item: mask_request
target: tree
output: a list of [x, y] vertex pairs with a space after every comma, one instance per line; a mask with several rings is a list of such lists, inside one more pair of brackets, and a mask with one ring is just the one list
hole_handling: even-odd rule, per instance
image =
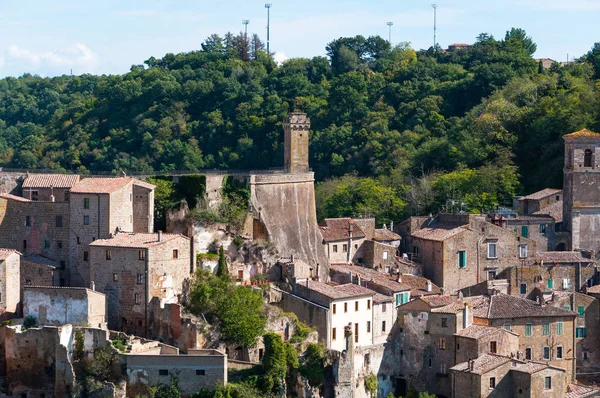
[[505, 38], [505, 42], [516, 46], [524, 51], [528, 56], [532, 56], [536, 52], [537, 46], [533, 41], [531, 37], [526, 34], [525, 30], [518, 28], [512, 28], [511, 30], [506, 32]]
[[366, 391], [368, 392], [371, 397], [375, 394], [377, 393], [378, 381], [378, 379], [376, 375], [372, 373], [371, 373], [365, 378], [364, 382]]
[[224, 279], [228, 278], [229, 274], [226, 257], [225, 256], [223, 246], [221, 246], [219, 250], [219, 257], [216, 274], [219, 278]]
[[594, 71], [594, 76], [596, 79], [600, 79], [600, 42], [596, 42], [587, 54], [582, 58], [592, 66]]
[[237, 286], [227, 297], [223, 297], [219, 304], [218, 313], [223, 339], [228, 342], [237, 344], [243, 347], [247, 347], [255, 345], [257, 337], [264, 333], [266, 321], [263, 315], [263, 304], [261, 291], [247, 287]]
[[286, 348], [280, 336], [275, 333], [268, 333], [263, 336], [265, 347], [263, 359], [263, 367], [264, 371], [263, 382], [263, 390], [267, 393], [279, 393], [283, 385], [286, 374], [286, 362], [287, 357]]
[[324, 372], [324, 368], [326, 364], [326, 359], [324, 355], [324, 348], [321, 344], [310, 343], [307, 347], [304, 357], [304, 361], [300, 368], [300, 372], [308, 381], [312, 387], [319, 387], [323, 385], [325, 380]]

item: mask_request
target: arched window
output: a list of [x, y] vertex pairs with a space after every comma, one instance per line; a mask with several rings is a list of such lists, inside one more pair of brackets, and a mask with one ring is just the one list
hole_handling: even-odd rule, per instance
[[584, 167], [593, 167], [592, 164], [592, 150], [588, 149], [586, 149], [584, 155]]

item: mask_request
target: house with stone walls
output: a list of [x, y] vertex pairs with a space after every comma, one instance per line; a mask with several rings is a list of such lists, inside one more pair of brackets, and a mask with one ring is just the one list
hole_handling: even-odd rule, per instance
[[55, 262], [41, 256], [35, 255], [33, 256], [25, 257], [21, 257], [20, 264], [20, 273], [21, 303], [23, 300], [23, 291], [25, 286], [58, 286], [59, 282], [57, 279], [58, 273], [56, 272], [57, 266]]
[[11, 319], [18, 311], [18, 305], [20, 301], [20, 261], [21, 253], [13, 249], [8, 249], [0, 248], [0, 320]]
[[79, 182], [81, 176], [74, 174], [33, 174], [27, 173], [21, 186], [22, 192], [22, 196], [33, 201], [60, 202], [69, 202], [71, 188]]
[[33, 316], [39, 326], [58, 326], [68, 324], [106, 329], [106, 296], [102, 293], [87, 288], [75, 287], [31, 286], [25, 286], [23, 296], [23, 317]]
[[476, 289], [478, 285], [487, 285], [487, 281], [496, 279], [501, 272], [508, 268], [525, 263], [536, 254], [536, 245], [532, 240], [521, 237], [515, 233], [486, 221], [485, 216], [441, 214], [425, 223], [411, 224], [411, 248], [412, 258], [417, 260], [422, 264], [424, 276], [443, 289], [445, 293], [454, 293], [463, 289]]
[[119, 177], [115, 178], [84, 178], [72, 187], [70, 193], [69, 210], [70, 218], [68, 227], [69, 235], [69, 285], [86, 287], [90, 286], [90, 251], [88, 245], [98, 239], [106, 239], [119, 231], [127, 231], [143, 233], [148, 233], [153, 231], [154, 186], [130, 177]]
[[182, 235], [158, 233], [119, 232], [106, 239], [97, 239], [89, 244], [89, 256], [91, 284], [98, 291], [107, 295], [107, 320], [109, 328], [143, 336], [148, 334], [148, 320], [151, 299], [158, 298], [162, 307], [166, 304], [180, 303], [183, 286], [193, 270], [193, 259], [190, 239]]

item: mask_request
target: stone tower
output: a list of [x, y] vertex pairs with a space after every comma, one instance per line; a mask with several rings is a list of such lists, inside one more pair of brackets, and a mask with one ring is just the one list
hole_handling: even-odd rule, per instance
[[291, 112], [283, 122], [284, 136], [284, 171], [287, 173], [304, 173], [309, 171], [308, 157], [309, 149], [309, 138], [310, 120], [305, 113], [297, 112]]
[[563, 225], [571, 235], [571, 250], [588, 250], [596, 253], [600, 252], [600, 197], [600, 134], [584, 129], [574, 133], [568, 134], [563, 137], [565, 141], [565, 154], [563, 192]]

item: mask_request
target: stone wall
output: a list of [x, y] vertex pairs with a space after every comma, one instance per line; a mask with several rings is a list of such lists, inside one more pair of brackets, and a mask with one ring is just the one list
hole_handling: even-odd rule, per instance
[[0, 193], [8, 193], [16, 195], [21, 195], [22, 191], [21, 189], [21, 185], [24, 179], [25, 172], [15, 172], [5, 171], [0, 168]]
[[[23, 287], [27, 285], [34, 286], [56, 286], [60, 283], [55, 277], [55, 269], [53, 266], [46, 264], [32, 261], [22, 257], [20, 260], [20, 272], [21, 294], [21, 302], [23, 299]], [[56, 272], [56, 276], [58, 276], [58, 272]]]
[[[306, 323], [311, 326], [315, 327], [319, 336], [319, 341], [327, 345], [330, 326], [329, 313], [329, 309], [306, 300], [286, 292], [282, 292], [281, 299], [279, 305], [284, 311], [295, 313], [301, 321]], [[340, 330], [340, 335], [340, 339], [344, 336]]]
[[19, 253], [13, 252], [4, 261], [0, 262], [0, 273], [1, 277], [0, 284], [0, 307], [2, 314], [2, 318], [7, 319], [17, 313], [18, 308], [18, 304], [20, 300], [20, 257]]
[[147, 233], [154, 231], [154, 191], [150, 189], [134, 184], [133, 187], [133, 231]]

